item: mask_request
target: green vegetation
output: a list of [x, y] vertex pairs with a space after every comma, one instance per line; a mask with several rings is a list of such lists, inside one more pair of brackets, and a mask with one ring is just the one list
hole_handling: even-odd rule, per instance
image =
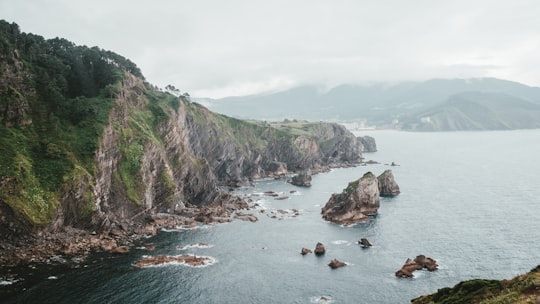
[[[18, 25], [0, 20], [0, 183], [0, 201], [7, 203], [23, 219], [34, 225], [47, 224], [51, 219], [59, 202], [60, 192], [66, 180], [75, 180], [76, 170], [91, 174], [95, 171], [94, 157], [103, 128], [108, 122], [108, 116], [114, 104], [113, 98], [120, 92], [121, 82], [126, 71], [142, 77], [139, 69], [129, 60], [112, 52], [93, 47], [77, 46], [67, 40], [58, 38], [47, 40], [39, 36], [20, 32]], [[82, 215], [87, 216], [93, 210], [89, 204]], [[135, 160], [131, 160], [129, 169], [133, 170]], [[136, 147], [130, 147], [130, 152], [135, 154]]]
[[416, 304], [452, 304], [467, 303], [490, 304], [517, 303], [535, 303], [537, 297], [540, 297], [540, 266], [538, 266], [526, 274], [518, 276], [510, 280], [505, 280], [501, 281], [495, 280], [475, 279], [461, 282], [451, 288], [445, 288], [439, 289], [435, 294], [419, 297], [411, 301]]

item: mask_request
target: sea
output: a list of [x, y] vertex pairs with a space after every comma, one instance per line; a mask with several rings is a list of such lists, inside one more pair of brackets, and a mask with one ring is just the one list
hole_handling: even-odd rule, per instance
[[[243, 212], [257, 215], [257, 222], [236, 220], [230, 223], [198, 226], [192, 229], [163, 230], [123, 255], [96, 254], [77, 262], [77, 267], [53, 266], [18, 269], [28, 274], [19, 283], [13, 273], [10, 280], [0, 274], [0, 289], [12, 289], [34, 275], [31, 283], [16, 292], [4, 293], [1, 303], [311, 303], [410, 303], [411, 299], [475, 278], [494, 279], [508, 279], [533, 269], [540, 261], [540, 130], [422, 133], [395, 131], [358, 131], [356, 135], [369, 135], [376, 139], [378, 152], [364, 154], [365, 161], [374, 160], [377, 164], [340, 169], [315, 175], [309, 188], [297, 187], [287, 183], [285, 179], [256, 181], [253, 186], [236, 189], [235, 193], [250, 200], [254, 208]], [[324, 221], [321, 217], [321, 208], [333, 193], [340, 193], [347, 185], [369, 171], [378, 175], [388, 169], [392, 171], [401, 191], [398, 196], [381, 198], [378, 214], [365, 222], [346, 227]], [[134, 262], [146, 256], [157, 254], [177, 255], [186, 254], [209, 257], [212, 263], [202, 267], [193, 267], [178, 263], [146, 268], [134, 267]], [[439, 269], [432, 272], [426, 270], [416, 271], [413, 278], [399, 278], [394, 275], [408, 259], [422, 254], [437, 261]], [[318, 241], [326, 247], [325, 255], [299, 254], [302, 248], [314, 249]], [[331, 269], [327, 264], [334, 258], [347, 263], [343, 268]], [[366, 237], [374, 246], [364, 249], [356, 242]], [[152, 252], [143, 248], [150, 242], [156, 247]], [[265, 191], [274, 191], [279, 197], [265, 195]]]

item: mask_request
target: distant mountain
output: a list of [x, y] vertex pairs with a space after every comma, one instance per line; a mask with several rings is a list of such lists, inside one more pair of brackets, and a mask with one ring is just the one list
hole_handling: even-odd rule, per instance
[[540, 104], [532, 103], [520, 98], [501, 93], [489, 93], [467, 92], [454, 95], [448, 98], [447, 101], [428, 110], [412, 116], [404, 121], [403, 128], [408, 130], [435, 131], [476, 130], [489, 130], [522, 129], [540, 128]]
[[314, 86], [301, 86], [277, 93], [225, 98], [213, 100], [206, 100], [205, 104], [213, 111], [241, 118], [266, 120], [299, 119], [339, 121], [364, 121], [369, 125], [401, 127], [404, 119], [411, 125], [410, 120], [423, 113], [445, 104], [453, 96], [469, 92], [474, 92], [482, 94], [504, 94], [511, 100], [518, 100], [528, 102], [532, 104], [540, 104], [540, 88], [527, 86], [516, 82], [492, 78], [476, 78], [472, 79], [435, 79], [422, 82], [404, 82], [392, 84], [358, 85], [342, 85], [325, 92]]

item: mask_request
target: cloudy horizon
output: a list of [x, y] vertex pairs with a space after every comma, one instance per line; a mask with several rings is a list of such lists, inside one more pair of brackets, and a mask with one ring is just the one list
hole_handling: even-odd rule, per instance
[[161, 87], [170, 84], [195, 96], [215, 98], [272, 91], [308, 84], [330, 87], [342, 84], [374, 82], [419, 81], [434, 78], [473, 78], [492, 77], [520, 82], [532, 86], [540, 86], [540, 19], [540, 2], [528, 0], [499, 3], [491, 1], [430, 1], [426, 0], [400, 1], [287, 1], [184, 1], [162, 0], [147, 4], [130, 1], [77, 1], [59, 0], [37, 1], [0, 0], [1, 19], [18, 24], [23, 32], [29, 32], [49, 38], [62, 37], [81, 45], [96, 46], [121, 54], [137, 64], [149, 82]]

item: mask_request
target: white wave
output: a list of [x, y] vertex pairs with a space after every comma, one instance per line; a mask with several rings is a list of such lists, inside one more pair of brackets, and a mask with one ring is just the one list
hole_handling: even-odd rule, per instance
[[190, 227], [179, 226], [175, 228], [161, 228], [160, 230], [164, 232], [180, 232], [188, 230], [208, 229], [212, 226], [210, 225], [196, 225], [198, 226]]
[[195, 268], [202, 268], [210, 266], [218, 262], [218, 260], [212, 257], [208, 256], [203, 256], [197, 255], [197, 257], [202, 258], [209, 259], [202, 265], [191, 265], [184, 262], [173, 261], [161, 264], [142, 267], [140, 268], [152, 268], [156, 267], [177, 266], [183, 266]]
[[332, 241], [332, 244], [339, 245], [349, 245], [352, 243], [346, 240], [335, 240], [337, 241]]
[[310, 298], [310, 303], [334, 303], [335, 301], [329, 296], [314, 296]]
[[176, 246], [177, 250], [185, 250], [193, 248], [204, 248], [202, 249], [211, 248], [215, 246], [211, 244], [201, 243], [195, 243], [197, 244], [192, 244], [184, 246]]
[[49, 276], [48, 279], [51, 280], [55, 280], [59, 278], [56, 276]]
[[20, 280], [12, 279], [7, 279], [3, 280], [0, 280], [0, 286], [6, 286], [11, 285], [19, 281]]

